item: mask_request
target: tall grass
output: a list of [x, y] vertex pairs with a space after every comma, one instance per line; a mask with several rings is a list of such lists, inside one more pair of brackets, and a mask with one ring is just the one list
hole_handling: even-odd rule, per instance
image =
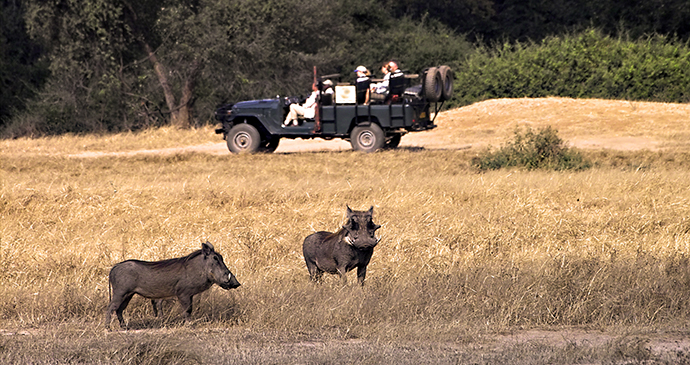
[[[155, 260], [184, 255], [208, 238], [227, 258], [228, 264], [245, 286], [231, 293], [213, 293], [239, 301], [220, 317], [254, 326], [285, 329], [330, 326], [455, 323], [512, 326], [636, 323], [664, 323], [689, 316], [685, 295], [690, 286], [687, 208], [687, 170], [650, 169], [645, 171], [597, 169], [581, 173], [501, 172], [474, 175], [459, 162], [469, 157], [457, 152], [412, 152], [398, 151], [366, 156], [349, 153], [224, 157], [178, 155], [170, 157], [108, 158], [78, 160], [55, 158], [21, 158], [3, 165], [2, 201], [0, 205], [3, 222], [0, 256], [3, 320], [40, 324], [77, 318], [98, 319], [107, 300], [107, 272], [114, 263], [131, 258]], [[375, 219], [384, 225], [364, 291], [338, 288], [335, 282], [319, 289], [309, 285], [301, 254], [301, 240], [315, 230], [336, 230], [342, 223], [345, 205], [360, 208], [375, 205]], [[334, 299], [332, 306], [316, 304]]]
[[[348, 152], [250, 156], [181, 154], [169, 156], [107, 157], [80, 159], [38, 156], [0, 158], [0, 328], [40, 328], [81, 322], [100, 329], [108, 296], [107, 273], [114, 263], [127, 259], [158, 260], [187, 254], [210, 239], [243, 286], [228, 292], [216, 287], [196, 299], [191, 322], [198, 328], [241, 328], [260, 333], [324, 339], [392, 341], [403, 340], [457, 341], [477, 335], [477, 331], [573, 325], [595, 327], [626, 325], [684, 329], [690, 319], [687, 295], [690, 290], [690, 173], [685, 162], [675, 162], [650, 152], [644, 170], [622, 164], [577, 172], [509, 171], [472, 172], [470, 152], [397, 150], [367, 155]], [[343, 222], [346, 205], [361, 210], [373, 205], [375, 222], [383, 225], [364, 288], [357, 287], [353, 275], [345, 288], [329, 276], [322, 286], [311, 285], [301, 254], [301, 242], [310, 232], [337, 229]], [[133, 329], [162, 328], [179, 325], [175, 301], [164, 304], [165, 318], [154, 320], [147, 302], [136, 298], [124, 314]], [[162, 351], [155, 342], [142, 351], [196, 361], [188, 352], [167, 354], [176, 345], [166, 342]]]

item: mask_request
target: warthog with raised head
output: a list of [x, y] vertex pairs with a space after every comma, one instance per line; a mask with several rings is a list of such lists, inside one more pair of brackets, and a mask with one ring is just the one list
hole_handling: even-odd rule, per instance
[[375, 233], [381, 226], [374, 224], [372, 220], [373, 206], [367, 211], [353, 211], [347, 206], [347, 221], [338, 232], [334, 233], [322, 231], [314, 233], [305, 238], [303, 245], [303, 253], [311, 280], [318, 281], [324, 272], [339, 275], [343, 283], [346, 284], [346, 273], [356, 267], [358, 281], [360, 285], [364, 284], [367, 266], [372, 256], [374, 247], [378, 244], [379, 240], [375, 237]]
[[183, 316], [185, 320], [192, 312], [193, 296], [209, 289], [214, 283], [225, 289], [238, 288], [240, 284], [224, 263], [222, 256], [216, 252], [210, 242], [202, 243], [202, 248], [186, 256], [161, 261], [151, 262], [136, 260], [129, 260], [118, 263], [111, 270], [109, 276], [109, 283], [112, 294], [111, 300], [106, 310], [105, 322], [106, 328], [110, 327], [112, 311], [116, 312], [121, 328], [126, 328], [122, 314], [135, 294], [151, 299], [154, 309], [154, 313], [157, 317], [161, 299], [177, 297], [183, 309]]

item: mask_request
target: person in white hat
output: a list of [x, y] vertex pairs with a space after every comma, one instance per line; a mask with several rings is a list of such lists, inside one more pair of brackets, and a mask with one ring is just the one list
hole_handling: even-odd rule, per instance
[[335, 103], [334, 84], [331, 80], [328, 79], [323, 82], [322, 100], [323, 105], [331, 105]]
[[369, 87], [371, 83], [370, 77], [370, 73], [366, 67], [362, 66], [358, 66], [355, 70], [357, 76], [356, 83], [356, 100], [357, 104], [365, 104], [365, 105], [369, 103], [370, 92]]

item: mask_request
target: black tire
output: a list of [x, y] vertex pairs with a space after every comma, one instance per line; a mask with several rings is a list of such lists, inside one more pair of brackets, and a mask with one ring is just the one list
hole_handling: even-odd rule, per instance
[[260, 147], [260, 151], [263, 152], [268, 153], [272, 153], [276, 150], [278, 146], [280, 141], [280, 137], [271, 137], [267, 140], [262, 142], [262, 146]]
[[371, 123], [368, 125], [356, 126], [352, 131], [350, 135], [350, 141], [354, 150], [369, 153], [374, 152], [384, 147], [386, 141], [385, 134], [381, 128], [375, 123]]
[[424, 84], [424, 95], [427, 100], [431, 102], [436, 102], [440, 100], [442, 96], [442, 84], [443, 84], [440, 73], [436, 67], [430, 67], [425, 75]]
[[258, 152], [261, 144], [261, 138], [260, 134], [256, 128], [249, 124], [242, 123], [236, 125], [231, 128], [226, 137], [228, 149], [233, 153], [239, 154], [240, 153], [253, 153]]
[[401, 137], [403, 137], [399, 134], [394, 134], [387, 139], [385, 146], [385, 148], [390, 149], [394, 149], [398, 147], [401, 141]]
[[439, 73], [442, 81], [442, 93], [441, 100], [446, 101], [451, 99], [453, 92], [453, 74], [451, 69], [449, 66], [443, 65], [438, 68]]

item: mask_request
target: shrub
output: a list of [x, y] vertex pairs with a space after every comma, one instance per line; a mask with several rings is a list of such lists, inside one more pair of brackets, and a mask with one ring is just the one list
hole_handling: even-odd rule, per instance
[[479, 46], [477, 51], [467, 58], [456, 78], [457, 97], [463, 105], [490, 98], [508, 98], [557, 96], [577, 98], [595, 98], [673, 102], [690, 102], [690, 48], [688, 44], [659, 35], [633, 41], [606, 36], [595, 29], [578, 34], [547, 38], [539, 42], [534, 42], [497, 45], [493, 47]]
[[513, 141], [508, 142], [496, 151], [487, 150], [479, 156], [473, 159], [472, 164], [480, 170], [493, 170], [508, 167], [523, 167], [530, 170], [535, 169], [568, 170], [581, 170], [591, 167], [591, 163], [584, 158], [579, 152], [565, 146], [564, 141], [557, 135], [557, 131], [549, 125], [535, 133], [528, 127], [524, 132], [516, 128]]

